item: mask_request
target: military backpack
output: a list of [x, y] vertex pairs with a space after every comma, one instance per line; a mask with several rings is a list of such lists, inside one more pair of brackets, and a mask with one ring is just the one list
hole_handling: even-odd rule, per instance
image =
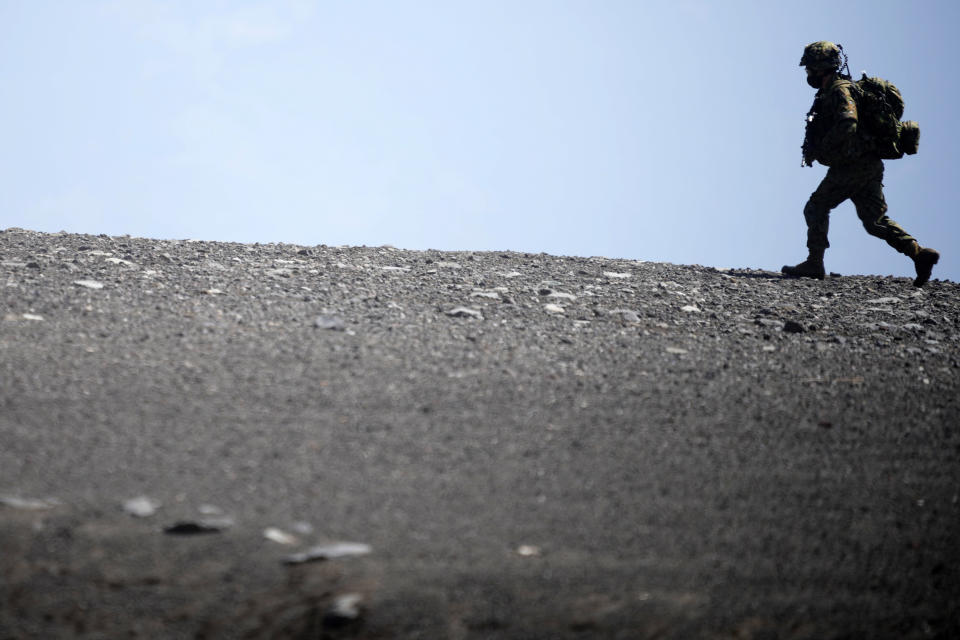
[[859, 113], [859, 129], [864, 139], [882, 159], [896, 159], [917, 153], [920, 133], [918, 123], [914, 121], [901, 121], [904, 110], [904, 103], [901, 92], [891, 82], [875, 77], [869, 77], [864, 73], [861, 79], [851, 84]]

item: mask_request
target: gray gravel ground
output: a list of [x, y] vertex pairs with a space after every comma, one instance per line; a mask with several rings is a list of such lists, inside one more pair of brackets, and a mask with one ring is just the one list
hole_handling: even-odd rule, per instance
[[[960, 638], [960, 285], [935, 280], [919, 291], [905, 278], [849, 276], [790, 281], [770, 272], [523, 253], [412, 251], [390, 248], [236, 244], [42, 233], [8, 228], [0, 239], [0, 638], [810, 638]], [[284, 556], [333, 541], [369, 544], [372, 553], [285, 566]], [[174, 522], [220, 519], [217, 532], [192, 535], [163, 533]], [[158, 503], [155, 514], [136, 517], [122, 506], [139, 495]]]

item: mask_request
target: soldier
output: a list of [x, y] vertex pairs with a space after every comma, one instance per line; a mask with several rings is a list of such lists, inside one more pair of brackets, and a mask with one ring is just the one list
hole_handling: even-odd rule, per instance
[[841, 72], [841, 49], [831, 42], [819, 41], [806, 46], [799, 65], [806, 67], [807, 83], [818, 91], [808, 117], [807, 139], [804, 144], [804, 164], [811, 167], [814, 159], [829, 168], [827, 174], [807, 202], [803, 211], [807, 227], [807, 246], [809, 253], [805, 261], [793, 266], [784, 266], [781, 272], [788, 276], [823, 279], [825, 274], [823, 258], [828, 245], [829, 212], [847, 199], [853, 200], [859, 218], [868, 233], [884, 240], [895, 249], [913, 259], [916, 272], [915, 286], [920, 287], [930, 279], [933, 266], [939, 261], [939, 253], [933, 249], [920, 247], [916, 240], [886, 215], [887, 207], [882, 189], [883, 162], [857, 132], [858, 114], [850, 77]]

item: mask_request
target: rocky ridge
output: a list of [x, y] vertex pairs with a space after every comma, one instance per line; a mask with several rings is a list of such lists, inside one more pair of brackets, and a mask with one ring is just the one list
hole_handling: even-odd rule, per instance
[[[831, 277], [824, 281], [791, 280], [763, 271], [508, 252], [409, 251], [392, 248], [240, 244], [40, 233], [10, 228], [0, 233], [0, 442], [0, 542], [16, 553], [4, 554], [0, 633], [153, 634], [160, 628], [183, 637], [297, 637], [301, 633], [388, 637], [832, 637], [867, 629], [870, 637], [928, 637], [957, 629], [959, 504], [960, 284], [937, 281], [915, 290], [907, 278]], [[369, 556], [283, 567], [293, 550], [280, 533], [302, 546], [348, 540], [371, 544]], [[220, 517], [211, 535], [178, 539], [158, 526]], [[120, 505], [141, 494], [158, 507], [141, 518], [123, 512]]]

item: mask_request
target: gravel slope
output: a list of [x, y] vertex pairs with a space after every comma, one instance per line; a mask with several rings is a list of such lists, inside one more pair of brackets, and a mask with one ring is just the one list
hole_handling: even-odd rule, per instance
[[[40, 637], [687, 638], [944, 638], [960, 636], [960, 308], [957, 283], [934, 281], [917, 291], [906, 278], [831, 277], [823, 281], [788, 280], [770, 272], [520, 253], [412, 251], [389, 248], [236, 244], [41, 233], [8, 228], [0, 236], [0, 638]], [[283, 557], [312, 545], [343, 541], [370, 544], [370, 554], [285, 566]], [[215, 533], [171, 536], [164, 526], [207, 519], [232, 520]], [[160, 504], [154, 515], [134, 517], [121, 506], [138, 495]], [[338, 597], [359, 595], [359, 618], [331, 612]], [[270, 526], [297, 538], [287, 545], [263, 537]]]

